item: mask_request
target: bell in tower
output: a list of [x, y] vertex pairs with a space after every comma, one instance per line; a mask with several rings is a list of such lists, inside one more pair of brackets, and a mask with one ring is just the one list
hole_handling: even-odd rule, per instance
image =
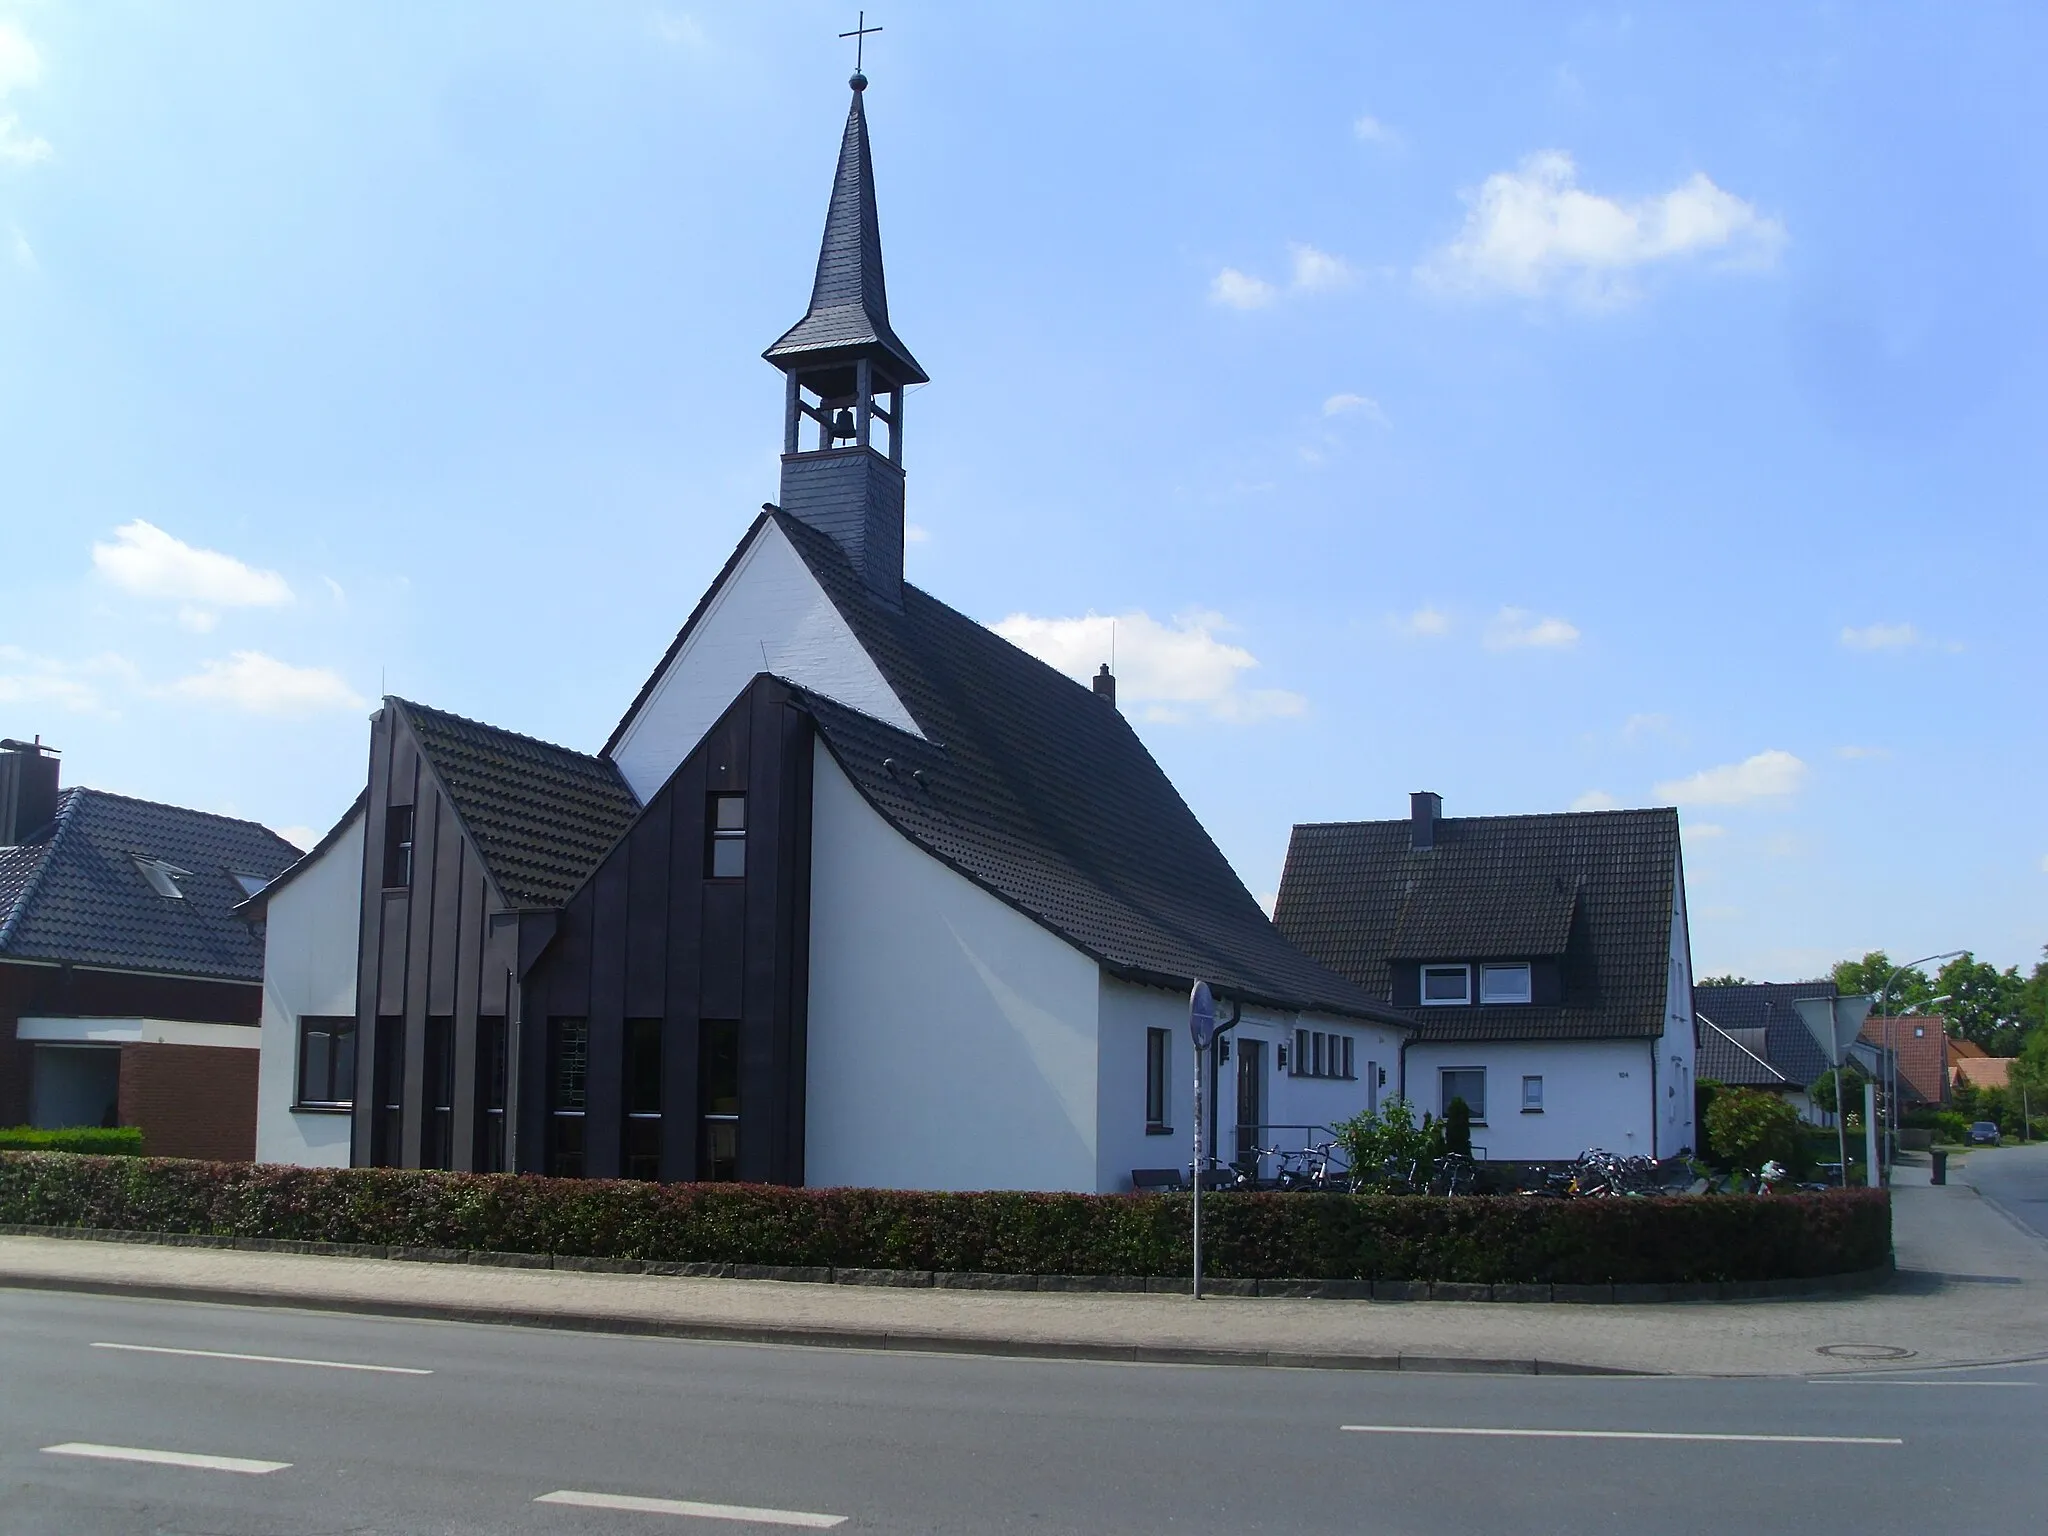
[[782, 509], [834, 538], [874, 592], [891, 602], [900, 601], [903, 562], [904, 476], [902, 465], [903, 402], [907, 386], [927, 382], [927, 376], [889, 324], [871, 156], [864, 108], [865, 75], [856, 72], [808, 313], [763, 354], [787, 376], [780, 502]]

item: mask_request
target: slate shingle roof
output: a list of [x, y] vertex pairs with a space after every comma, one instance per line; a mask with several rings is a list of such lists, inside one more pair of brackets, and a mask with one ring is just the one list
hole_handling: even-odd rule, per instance
[[[297, 849], [269, 829], [248, 821], [82, 788], [62, 792], [57, 819], [43, 842], [0, 851], [0, 958], [64, 962], [157, 974], [260, 982], [264, 963], [261, 935], [234, 910], [247, 896], [234, 874], [271, 880], [299, 857]], [[174, 866], [182, 899], [158, 895], [136, 865], [137, 856]]]
[[[1198, 975], [1238, 1001], [1400, 1022], [1354, 985], [1304, 956], [1281, 937], [1116, 707], [929, 595], [905, 583], [900, 607], [878, 599], [830, 537], [771, 507], [763, 511], [785, 534], [923, 732], [924, 740], [796, 685], [833, 756], [879, 812], [915, 843], [1128, 980], [1183, 989]], [[690, 631], [688, 624], [654, 675], [661, 675]]]
[[[1804, 1026], [1794, 1005], [1798, 999], [1835, 996], [1835, 983], [1830, 980], [1786, 984], [1750, 983], [1728, 986], [1695, 986], [1694, 1011], [1703, 1020], [1730, 1031], [1763, 1030], [1766, 1049], [1760, 1054], [1794, 1085], [1807, 1088], [1828, 1070], [1827, 1058]], [[1703, 1065], [1698, 1075], [1708, 1076]]]
[[1663, 1033], [1678, 847], [1678, 813], [1663, 809], [1438, 819], [1433, 849], [1413, 850], [1409, 819], [1299, 825], [1294, 829], [1276, 906], [1275, 925], [1302, 950], [1349, 978], [1382, 1003], [1392, 997], [1392, 961], [1563, 958], [1565, 985], [1563, 1006], [1507, 1005], [1403, 1009], [1424, 1040], [1644, 1038]]
[[1796, 1086], [1785, 1075], [1731, 1034], [1702, 1018], [1696, 1034], [1695, 1078], [1729, 1085], [1775, 1089]]
[[447, 792], [501, 893], [515, 906], [556, 907], [566, 902], [638, 815], [639, 804], [610, 760], [575, 751], [394, 697]]

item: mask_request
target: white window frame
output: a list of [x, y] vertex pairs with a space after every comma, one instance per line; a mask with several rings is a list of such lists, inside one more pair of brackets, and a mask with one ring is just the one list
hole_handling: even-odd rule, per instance
[[[1521, 1112], [1527, 1114], [1540, 1114], [1544, 1112], [1544, 1099], [1543, 1078], [1542, 1074], [1524, 1074], [1522, 1078], [1522, 1095]], [[1532, 1101], [1530, 1088], [1533, 1083], [1535, 1091]]]
[[[1425, 964], [1420, 967], [1418, 975], [1418, 996], [1422, 1006], [1469, 1006], [1473, 998], [1471, 965]], [[1454, 999], [1428, 997], [1428, 983], [1431, 973], [1449, 973], [1454, 971], [1460, 973], [1464, 983], [1462, 995]]]
[[[1510, 1005], [1529, 1004], [1533, 997], [1533, 979], [1531, 965], [1526, 962], [1495, 963], [1479, 965], [1478, 1003], [1483, 1004]], [[1519, 973], [1522, 982], [1521, 995], [1513, 997], [1492, 997], [1488, 995], [1487, 983], [1490, 975]]]
[[1450, 1098], [1464, 1096], [1447, 1094], [1445, 1079], [1450, 1074], [1477, 1074], [1480, 1078], [1480, 1091], [1481, 1103], [1475, 1106], [1467, 1099], [1468, 1108], [1472, 1111], [1471, 1125], [1482, 1126], [1487, 1123], [1486, 1099], [1488, 1094], [1487, 1069], [1484, 1065], [1471, 1064], [1439, 1068], [1439, 1117], [1446, 1115]]

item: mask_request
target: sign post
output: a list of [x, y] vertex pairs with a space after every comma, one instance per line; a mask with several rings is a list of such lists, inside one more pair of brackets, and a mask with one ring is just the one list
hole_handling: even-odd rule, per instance
[[1809, 1033], [1823, 1051], [1833, 1071], [1839, 1155], [1841, 1159], [1843, 1188], [1847, 1187], [1846, 1119], [1849, 1109], [1845, 1093], [1843, 1069], [1847, 1059], [1849, 1044], [1856, 1039], [1874, 1001], [1871, 997], [1853, 995], [1848, 997], [1828, 996], [1795, 1000], [1794, 1005]]
[[1202, 1272], [1200, 1215], [1203, 1178], [1203, 1093], [1202, 1062], [1216, 1031], [1216, 1016], [1213, 996], [1207, 983], [1197, 979], [1191, 991], [1189, 1010], [1189, 1026], [1194, 1058], [1194, 1158], [1191, 1168], [1192, 1296], [1200, 1301]]

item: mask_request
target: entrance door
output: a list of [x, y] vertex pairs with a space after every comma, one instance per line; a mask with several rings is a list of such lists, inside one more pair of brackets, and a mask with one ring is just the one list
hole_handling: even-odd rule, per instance
[[1265, 1041], [1241, 1037], [1235, 1044], [1237, 1067], [1237, 1139], [1236, 1162], [1248, 1167], [1255, 1165], [1259, 1148], [1258, 1135], [1263, 1117]]

